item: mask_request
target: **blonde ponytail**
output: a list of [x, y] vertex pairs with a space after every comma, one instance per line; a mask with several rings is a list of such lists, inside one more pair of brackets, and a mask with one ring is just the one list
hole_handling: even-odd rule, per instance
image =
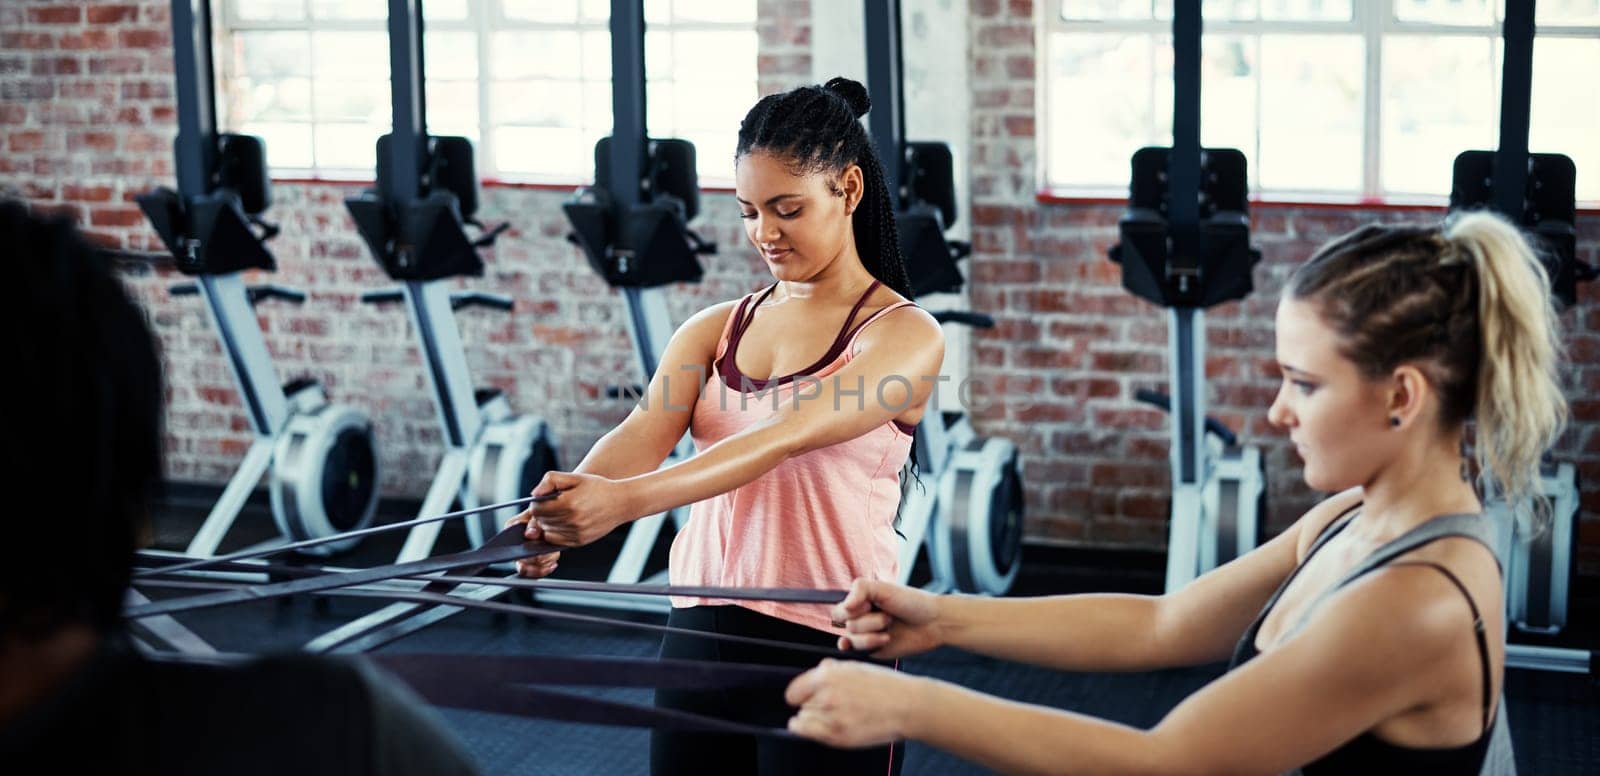
[[1481, 212], [1458, 215], [1446, 221], [1443, 234], [1450, 247], [1442, 261], [1468, 262], [1477, 278], [1480, 352], [1473, 417], [1476, 423], [1475, 457], [1485, 489], [1500, 493], [1513, 506], [1537, 495], [1538, 469], [1543, 452], [1553, 445], [1565, 426], [1568, 410], [1556, 372], [1561, 351], [1557, 322], [1551, 299], [1548, 277], [1521, 234], [1501, 217]]

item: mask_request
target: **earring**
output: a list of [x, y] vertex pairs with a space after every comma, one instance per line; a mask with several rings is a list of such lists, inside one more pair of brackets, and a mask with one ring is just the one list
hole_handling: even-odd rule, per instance
[[1398, 428], [1401, 424], [1401, 418], [1398, 416], [1392, 416], [1389, 420], [1389, 425], [1394, 428]]

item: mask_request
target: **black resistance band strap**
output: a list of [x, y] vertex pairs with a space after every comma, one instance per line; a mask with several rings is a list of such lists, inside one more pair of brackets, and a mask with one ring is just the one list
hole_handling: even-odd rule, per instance
[[[320, 643], [320, 648], [312, 651], [325, 653], [337, 649], [350, 652], [370, 651], [423, 627], [451, 613], [458, 612], [459, 608], [434, 607], [431, 613], [418, 613], [429, 607], [419, 604], [400, 609], [389, 616], [335, 642]], [[524, 525], [509, 525], [478, 549], [482, 551], [494, 547], [517, 545], [523, 543]], [[434, 594], [450, 594], [459, 589], [462, 585], [435, 580], [428, 582], [419, 592]], [[454, 570], [467, 577], [479, 574], [489, 567], [487, 563], [478, 563]], [[490, 598], [502, 595], [505, 591], [498, 591]]]
[[[124, 615], [131, 619], [245, 602], [316, 592], [355, 585], [362, 585], [412, 575], [422, 575], [466, 567], [491, 565], [567, 549], [542, 542], [525, 542], [498, 546], [492, 540], [479, 549], [410, 562], [336, 574], [329, 574], [281, 582], [247, 586], [203, 595], [168, 600], [128, 607]], [[495, 538], [509, 534], [520, 537], [522, 526], [512, 526]], [[444, 602], [454, 604], [460, 599], [447, 596]], [[179, 564], [165, 571], [188, 565]]]
[[[431, 604], [442, 604], [493, 612], [524, 615], [556, 620], [602, 625], [624, 629], [663, 634], [668, 634], [780, 649], [835, 658], [862, 659], [865, 653], [838, 650], [804, 644], [670, 626], [490, 600], [486, 601], [447, 595], [412, 591], [366, 588], [333, 588], [312, 591], [313, 595], [359, 598]], [[140, 580], [140, 586], [187, 589], [221, 590], [225, 592], [235, 592], [236, 584], [218, 581]], [[175, 601], [188, 601], [194, 598], [182, 598]]]
[[[848, 591], [829, 589], [724, 587], [601, 582], [551, 579], [527, 579], [515, 576], [505, 578], [465, 576], [458, 573], [438, 575], [402, 575], [391, 579], [447, 582], [459, 584], [489, 585], [517, 589], [588, 592], [800, 603], [834, 604], [843, 600]], [[257, 561], [220, 563], [207, 569], [213, 571], [254, 573], [296, 578], [313, 577], [347, 572], [329, 570], [315, 565], [284, 564]], [[170, 572], [159, 564], [173, 561], [168, 556], [141, 556], [140, 561], [152, 564], [140, 570], [138, 584], [146, 584], [145, 579], [183, 578], [182, 572]]]
[[711, 733], [741, 734], [787, 739], [796, 737], [786, 730], [743, 723], [698, 714], [527, 686], [533, 684], [605, 687], [647, 687], [707, 691], [759, 688], [782, 689], [802, 670], [770, 666], [710, 663], [701, 661], [537, 656], [476, 656], [420, 654], [387, 654], [369, 657], [402, 680], [426, 700], [438, 706], [568, 722]]
[[[487, 610], [749, 644], [848, 659], [864, 659], [865, 654], [737, 635], [716, 633], [448, 595], [462, 585], [496, 585], [510, 588], [569, 590], [826, 604], [842, 601], [846, 591], [593, 583], [556, 580], [497, 579], [472, 576], [491, 565], [566, 549], [541, 542], [522, 542], [523, 526], [510, 526], [476, 550], [412, 562], [347, 572], [267, 562], [239, 563], [298, 547], [304, 543], [201, 560], [173, 562], [145, 556], [147, 568], [134, 575], [136, 585], [211, 590], [204, 594], [130, 606], [125, 613], [129, 619], [156, 618], [182, 611], [303, 594], [358, 597]], [[784, 685], [800, 672], [796, 669], [673, 660], [643, 660], [549, 657], [388, 654], [374, 658], [434, 705], [580, 723], [792, 738], [786, 730], [528, 686], [537, 683], [592, 686], [719, 690]], [[292, 579], [258, 584], [196, 579], [181, 572], [203, 569], [266, 573]], [[392, 580], [424, 580], [427, 584], [417, 591], [371, 586]], [[440, 573], [457, 569], [458, 576]]]
[[420, 525], [468, 516], [483, 512], [528, 505], [532, 503], [553, 500], [559, 496], [559, 492], [471, 508], [403, 522], [383, 525], [259, 549], [247, 550], [214, 557], [188, 560], [166, 566], [163, 570], [170, 571], [210, 568], [228, 562], [263, 557], [354, 538], [415, 527]]

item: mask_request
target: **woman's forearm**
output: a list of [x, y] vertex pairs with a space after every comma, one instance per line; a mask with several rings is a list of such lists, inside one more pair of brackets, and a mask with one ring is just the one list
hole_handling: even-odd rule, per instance
[[916, 679], [917, 686], [907, 697], [904, 735], [1003, 774], [1134, 774], [1167, 772], [1171, 769], [1162, 762], [1168, 756], [1147, 731], [1079, 714], [1000, 699], [934, 679]]
[[671, 452], [671, 447], [664, 452], [649, 444], [641, 444], [639, 440], [628, 433], [625, 425], [620, 425], [599, 439], [573, 471], [577, 473], [590, 474], [616, 480], [638, 476], [656, 470]]
[[773, 420], [757, 423], [670, 467], [639, 473], [627, 479], [639, 497], [632, 510], [638, 516], [654, 514], [728, 492], [751, 482], [789, 458], [797, 449], [792, 442], [793, 435]]
[[1063, 670], [1084, 671], [1118, 671], [1147, 670], [1164, 667], [1156, 641], [1159, 597], [1121, 594], [1082, 594], [1031, 598], [995, 598], [953, 595], [940, 597], [938, 620], [941, 638], [945, 644], [981, 654]]

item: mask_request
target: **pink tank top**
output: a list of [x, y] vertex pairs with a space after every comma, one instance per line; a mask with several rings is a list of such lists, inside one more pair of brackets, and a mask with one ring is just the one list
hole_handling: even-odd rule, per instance
[[[908, 456], [913, 428], [892, 420], [854, 439], [791, 458], [744, 487], [692, 504], [689, 522], [676, 535], [670, 553], [670, 581], [676, 585], [845, 589], [856, 578], [897, 579], [899, 540], [893, 525], [900, 498], [899, 473]], [[767, 380], [743, 377], [735, 362], [738, 343], [754, 316], [755, 309], [777, 286], [758, 297], [746, 296], [726, 323], [717, 348], [713, 370], [693, 409], [690, 434], [699, 452], [794, 402], [794, 390], [816, 391], [808, 378], [825, 379], [851, 361], [855, 342], [863, 329], [891, 311], [914, 303], [903, 302], [884, 308], [851, 330], [850, 324], [878, 284], [874, 283], [858, 302], [824, 358], [800, 373]], [[821, 630], [837, 632], [824, 605], [673, 597], [673, 606], [732, 604]], [[875, 386], [866, 386], [863, 401], [875, 401]]]

